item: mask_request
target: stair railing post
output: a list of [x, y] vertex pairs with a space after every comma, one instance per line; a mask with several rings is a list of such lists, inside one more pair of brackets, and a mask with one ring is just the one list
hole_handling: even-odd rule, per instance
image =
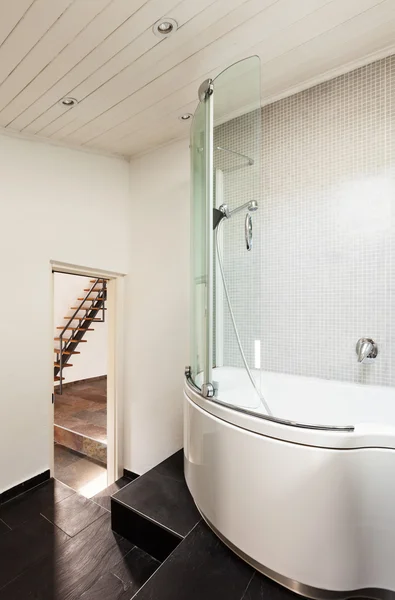
[[105, 322], [105, 308], [106, 290], [106, 282], [107, 281], [103, 280], [103, 286], [102, 290], [103, 296], [102, 308], [103, 318], [103, 322]]
[[63, 330], [60, 335], [60, 344], [59, 363], [59, 369], [60, 383], [59, 387], [60, 395], [62, 395], [62, 382], [63, 378], [62, 378], [63, 358], [63, 350], [62, 346], [63, 342]]

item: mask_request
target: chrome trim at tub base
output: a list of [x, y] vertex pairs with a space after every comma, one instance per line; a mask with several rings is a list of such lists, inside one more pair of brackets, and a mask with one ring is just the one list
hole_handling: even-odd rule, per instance
[[347, 591], [334, 591], [317, 588], [299, 582], [279, 574], [254, 560], [241, 551], [222, 535], [197, 506], [202, 517], [209, 527], [224, 544], [240, 558], [262, 574], [296, 594], [314, 600], [346, 600], [350, 598], [369, 598], [373, 600], [395, 600], [395, 591], [378, 588], [369, 588]]

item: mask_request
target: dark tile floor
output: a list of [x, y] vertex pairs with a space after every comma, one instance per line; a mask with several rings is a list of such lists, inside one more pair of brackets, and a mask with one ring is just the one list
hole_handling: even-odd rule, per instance
[[182, 538], [187, 535], [201, 518], [186, 485], [183, 472], [183, 451], [179, 451], [131, 483], [115, 494], [114, 499], [131, 508], [131, 509], [170, 530]]
[[185, 538], [135, 596], [133, 600], [217, 600], [221, 598], [228, 600], [294, 600], [301, 598], [265, 577], [241, 560], [222, 543], [212, 532], [202, 520]]
[[156, 575], [136, 596], [136, 600], [174, 600], [184, 598], [190, 600], [208, 600], [222, 598], [229, 600], [241, 600], [253, 575], [253, 570], [248, 565], [241, 561], [222, 544], [208, 529], [209, 528], [201, 521], [168, 558]]
[[103, 443], [107, 441], [107, 408], [106, 404], [107, 386], [107, 379], [102, 379], [96, 381], [76, 382], [64, 387], [62, 395], [55, 393], [54, 412], [54, 424]]
[[131, 482], [131, 479], [126, 477], [122, 477], [114, 483], [103, 490], [97, 493], [93, 498], [93, 500], [108, 511], [111, 512], [111, 496]]
[[[142, 540], [138, 545], [163, 560], [161, 566], [135, 596], [133, 600], [217, 600], [221, 598], [228, 600], [295, 600], [295, 595], [258, 573], [227, 548], [202, 520], [187, 489], [183, 473], [183, 450], [167, 459], [150, 471], [117, 492], [112, 500], [112, 523], [115, 530], [132, 540]], [[173, 533], [173, 546], [168, 538], [171, 529]], [[167, 550], [167, 555], [159, 555]]]
[[[55, 480], [51, 480], [0, 506], [0, 600], [132, 600], [217, 600], [221, 598], [228, 600], [296, 600], [295, 595], [258, 573], [229, 550], [198, 516], [196, 523], [185, 537], [178, 535], [178, 544], [162, 564], [148, 553], [111, 530], [109, 507], [109, 498], [113, 491], [122, 488], [117, 494], [136, 485], [123, 478], [90, 500]], [[151, 471], [150, 475], [162, 481], [158, 495], [152, 492], [152, 478], [142, 477], [135, 481], [147, 481], [152, 504], [169, 500], [167, 519], [175, 507], [170, 492], [162, 493], [166, 483], [177, 493], [174, 483], [183, 483], [181, 451]], [[178, 505], [178, 511], [191, 514], [192, 499], [184, 495], [184, 501]], [[147, 517], [147, 522], [156, 527], [151, 533], [160, 537], [167, 528]], [[186, 524], [177, 516], [171, 523], [175, 527]], [[126, 506], [112, 499], [113, 505]], [[141, 498], [141, 486], [137, 495]]]
[[98, 504], [79, 495], [68, 487], [55, 480], [50, 480], [0, 507], [0, 600], [88, 600], [93, 598], [103, 600], [129, 600], [159, 566], [159, 562], [118, 535], [111, 531], [109, 512]]
[[59, 444], [55, 444], [54, 453], [55, 451], [55, 468], [54, 472], [56, 478], [76, 491], [87, 497], [91, 497], [107, 486], [107, 474], [106, 467], [97, 461], [84, 456], [74, 451]]

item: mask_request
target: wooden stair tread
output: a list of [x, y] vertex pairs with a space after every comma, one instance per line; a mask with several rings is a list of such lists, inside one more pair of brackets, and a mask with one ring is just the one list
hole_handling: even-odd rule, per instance
[[85, 299], [81, 297], [82, 298], [77, 298], [77, 300], [81, 301], [85, 300], [85, 302], [90, 301], [99, 301], [104, 299], [102, 298], [96, 298], [98, 297], [92, 298], [87, 298]]
[[[103, 309], [103, 308], [98, 308], [86, 307], [87, 308], [82, 307], [70, 307], [71, 310], [77, 310], [77, 308], [80, 308], [78, 309], [87, 311], [94, 310], [98, 310], [102, 311]], [[107, 310], [107, 308], [104, 308], [105, 309], [103, 310]]]
[[90, 281], [91, 283], [95, 283], [96, 281], [99, 282], [103, 282], [108, 280], [97, 278], [99, 279], [91, 279]]
[[[63, 354], [67, 355], [80, 354], [80, 352], [79, 351], [75, 351], [63, 350], [62, 353]], [[60, 353], [61, 352], [59, 348], [54, 348], [54, 352], [56, 353]]]
[[64, 377], [60, 378], [61, 377], [58, 376], [54, 377], [54, 381], [58, 381], [62, 380], [62, 382], [65, 378]]
[[[64, 364], [62, 364], [62, 368], [71, 367], [74, 365], [67, 363]], [[54, 366], [56, 367], [60, 367], [60, 363], [58, 363], [54, 362]]]
[[105, 288], [91, 289], [93, 288], [85, 288], [84, 291], [90, 292], [88, 291], [97, 292], [101, 292], [105, 291]]
[[[87, 343], [88, 340], [80, 340], [72, 338], [62, 338], [62, 341], [65, 342], [82, 343]], [[56, 337], [55, 336], [54, 341], [60, 341], [60, 337]]]
[[[68, 327], [64, 330], [83, 331], [94, 331], [94, 329], [89, 328], [89, 329], [74, 327]], [[56, 328], [62, 330], [65, 328], [61, 326], [59, 327]]]
[[[101, 322], [101, 319], [94, 318], [90, 317], [82, 316], [84, 317], [73, 317], [72, 321], [73, 320], [87, 320], [92, 321]], [[66, 319], [70, 320], [72, 318], [70, 317], [64, 317], [64, 319]]]

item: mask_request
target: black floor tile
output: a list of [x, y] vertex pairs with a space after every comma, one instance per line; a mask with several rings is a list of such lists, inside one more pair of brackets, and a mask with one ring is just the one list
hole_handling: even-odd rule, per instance
[[156, 466], [154, 470], [159, 473], [166, 476], [172, 477], [180, 481], [184, 481], [184, 453], [182, 448], [181, 450], [177, 452]]
[[138, 547], [134, 547], [127, 555], [124, 560], [120, 561], [111, 571], [115, 576], [122, 580], [124, 584], [134, 588], [137, 591], [159, 567], [161, 563], [145, 552]]
[[93, 587], [99, 578], [116, 566], [119, 562], [132, 548], [131, 544], [113, 533], [110, 526], [110, 517], [107, 512], [101, 517], [75, 537], [60, 545], [53, 554], [40, 560], [33, 566], [0, 590], [0, 600], [77, 600], [83, 594]]
[[228, 600], [240, 600], [243, 595], [254, 572], [252, 568], [238, 558], [227, 548], [220, 541], [202, 521], [194, 529], [179, 545], [155, 574], [136, 595], [134, 600], [217, 600], [221, 598]]
[[122, 477], [114, 483], [91, 498], [95, 502], [104, 508], [109, 511], [111, 510], [111, 496], [128, 484], [132, 481], [126, 477]]
[[112, 529], [120, 535], [124, 537], [143, 550], [160, 561], [165, 560], [169, 555], [179, 544], [183, 538], [176, 534], [152, 521], [146, 517], [124, 505], [114, 499], [111, 500], [111, 511]]
[[124, 583], [110, 572], [108, 572], [98, 579], [91, 588], [80, 596], [79, 600], [130, 600], [132, 597], [128, 587], [124, 588]]
[[41, 512], [47, 519], [61, 529], [67, 534], [72, 537], [77, 534], [107, 512], [102, 507], [88, 499], [78, 494], [74, 494], [53, 506], [47, 508]]
[[164, 526], [183, 537], [194, 527], [201, 517], [194, 503], [184, 480], [162, 474], [156, 467], [140, 477], [122, 489], [115, 495], [115, 499], [123, 503], [154, 521]]
[[12, 529], [40, 514], [44, 510], [54, 505], [75, 493], [72, 489], [56, 480], [52, 479], [0, 506], [0, 518]]
[[102, 600], [129, 600], [142, 586], [157, 569], [160, 566], [160, 562], [156, 560], [135, 546], [113, 569], [98, 580], [91, 589], [86, 592], [81, 596], [81, 600], [96, 600], [100, 598]]
[[0, 519], [0, 536], [5, 533], [9, 532], [12, 529], [8, 526]]
[[0, 537], [0, 588], [22, 573], [41, 559], [53, 556], [54, 554], [62, 544], [70, 539], [66, 534], [39, 515], [28, 522], [13, 530], [10, 530]]
[[272, 600], [296, 600], [297, 595], [259, 573], [255, 572], [254, 576], [250, 582], [246, 591], [241, 600], [263, 600], [269, 598]]

